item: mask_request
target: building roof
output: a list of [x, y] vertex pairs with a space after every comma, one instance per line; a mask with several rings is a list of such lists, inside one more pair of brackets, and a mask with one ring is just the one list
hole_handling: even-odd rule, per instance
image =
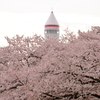
[[54, 15], [53, 11], [52, 11], [45, 25], [45, 27], [59, 27], [59, 25]]

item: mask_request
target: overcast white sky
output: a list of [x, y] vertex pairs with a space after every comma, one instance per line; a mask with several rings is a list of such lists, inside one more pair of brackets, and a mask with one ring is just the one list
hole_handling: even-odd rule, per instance
[[63, 35], [63, 30], [68, 27], [73, 31], [77, 31], [78, 29], [83, 30], [89, 29], [91, 25], [92, 26], [100, 26], [100, 0], [0, 0], [0, 41], [1, 39], [0, 45], [4, 45], [6, 43], [4, 37], [4, 36], [8, 36], [11, 37], [16, 35], [17, 34], [21, 35], [24, 34], [27, 36], [32, 36], [33, 32], [39, 34], [43, 35], [44, 25], [46, 22], [50, 14], [52, 8], [60, 26], [60, 31]]

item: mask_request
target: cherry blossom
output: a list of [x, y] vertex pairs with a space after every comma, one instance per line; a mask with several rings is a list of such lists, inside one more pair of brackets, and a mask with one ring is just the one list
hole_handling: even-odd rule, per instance
[[100, 27], [92, 27], [90, 31], [84, 32], [79, 31], [77, 37], [71, 32], [67, 29], [65, 30], [66, 34], [64, 35], [58, 40], [51, 38], [45, 40], [40, 36], [35, 35], [31, 37], [27, 37], [16, 35], [16, 36], [12, 38], [6, 37], [7, 41], [8, 41], [9, 45], [5, 47], [0, 47], [0, 100], [99, 100], [100, 98], [100, 35], [99, 33]]

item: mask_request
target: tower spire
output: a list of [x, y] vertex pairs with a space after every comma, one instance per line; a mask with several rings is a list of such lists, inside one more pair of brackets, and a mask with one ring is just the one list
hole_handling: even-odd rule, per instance
[[51, 13], [53, 13], [53, 8], [52, 6]]

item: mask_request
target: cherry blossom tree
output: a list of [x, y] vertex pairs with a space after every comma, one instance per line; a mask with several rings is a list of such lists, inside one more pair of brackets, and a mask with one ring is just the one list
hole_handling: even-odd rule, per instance
[[44, 39], [40, 36], [36, 36], [36, 35], [32, 37], [17, 36], [10, 39], [10, 38], [6, 37], [7, 40], [9, 44], [7, 47], [1, 47], [0, 50], [0, 100], [99, 100], [100, 98], [100, 42], [100, 36], [99, 31], [100, 27], [92, 27], [92, 29], [86, 32], [82, 32], [80, 31], [78, 32], [79, 36], [77, 37], [71, 32], [67, 30], [64, 32], [68, 33], [64, 35], [59, 39], [61, 40], [49, 39]]

